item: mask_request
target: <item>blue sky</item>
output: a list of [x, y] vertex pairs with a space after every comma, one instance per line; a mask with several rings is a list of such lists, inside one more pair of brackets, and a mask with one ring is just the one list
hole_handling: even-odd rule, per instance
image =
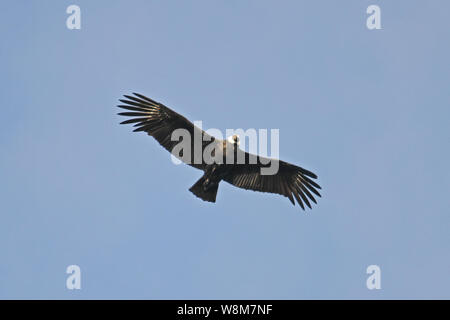
[[[211, 299], [222, 298], [311, 299], [450, 298], [450, 170], [450, 110], [450, 42], [449, 1], [185, 1], [97, 1], [7, 1], [0, 11], [1, 49], [0, 105], [2, 109], [0, 173], [0, 298], [121, 299]], [[324, 192], [316, 207], [304, 212], [282, 197], [241, 190], [221, 183], [216, 204], [204, 203], [187, 190], [202, 174], [189, 166], [173, 166], [169, 154], [147, 135], [132, 133], [130, 127], [120, 126], [115, 106], [121, 95], [136, 91], [168, 105], [191, 120], [202, 120], [204, 128], [280, 128], [280, 157], [317, 173]], [[82, 290], [66, 290], [67, 266], [74, 264], [81, 266]], [[366, 8], [372, 4], [380, 5], [382, 30], [366, 29]], [[66, 29], [66, 8], [73, 3], [81, 7], [81, 30]], [[381, 290], [366, 289], [366, 267], [373, 264], [381, 266]]]

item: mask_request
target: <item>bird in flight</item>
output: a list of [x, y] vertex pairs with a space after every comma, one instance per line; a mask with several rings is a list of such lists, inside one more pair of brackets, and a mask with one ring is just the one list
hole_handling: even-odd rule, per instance
[[[311, 202], [317, 203], [315, 197], [321, 197], [319, 192], [320, 186], [311, 179], [317, 179], [316, 174], [298, 166], [279, 160], [267, 158], [251, 154], [239, 148], [239, 137], [234, 135], [225, 140], [214, 138], [181, 115], [164, 105], [138, 93], [131, 95], [124, 95], [125, 99], [118, 99], [122, 104], [117, 106], [128, 111], [119, 113], [119, 115], [131, 118], [120, 123], [123, 124], [134, 124], [135, 132], [142, 131], [155, 138], [161, 145], [175, 156], [187, 164], [203, 171], [203, 175], [189, 190], [195, 195], [204, 201], [215, 202], [219, 184], [222, 180], [243, 189], [282, 195], [286, 197], [295, 205], [294, 197], [304, 211], [305, 205], [311, 208]], [[177, 130], [193, 137], [200, 137], [200, 149], [196, 151], [195, 140], [185, 141], [188, 147], [178, 152], [173, 153], [174, 149], [180, 141], [173, 139], [173, 135]], [[272, 161], [277, 161], [278, 169], [275, 174], [262, 174], [262, 170], [269, 167]], [[207, 148], [212, 151], [211, 155], [222, 161], [212, 161], [202, 156]]]

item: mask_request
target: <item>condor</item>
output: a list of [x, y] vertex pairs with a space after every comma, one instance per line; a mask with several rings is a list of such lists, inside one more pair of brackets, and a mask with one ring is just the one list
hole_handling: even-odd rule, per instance
[[[184, 117], [162, 104], [140, 94], [133, 92], [133, 96], [125, 95], [125, 99], [119, 99], [123, 104], [117, 106], [129, 111], [118, 113], [122, 116], [133, 117], [120, 123], [127, 124], [134, 123], [135, 132], [142, 131], [153, 137], [170, 153], [179, 142], [172, 140], [172, 134], [178, 129], [189, 133], [192, 137], [201, 136], [201, 161], [194, 161], [195, 155], [193, 151], [190, 155], [174, 155], [184, 162], [204, 172], [202, 177], [189, 189], [192, 193], [204, 201], [215, 202], [219, 184], [222, 180], [242, 189], [278, 194], [286, 197], [295, 205], [294, 197], [304, 211], [306, 205], [311, 209], [311, 202], [317, 203], [314, 196], [321, 197], [318, 191], [321, 187], [311, 179], [318, 179], [315, 174], [303, 168], [280, 160], [270, 159], [247, 153], [239, 148], [239, 137], [234, 135], [225, 140], [216, 139], [197, 127]], [[212, 163], [203, 159], [203, 150], [212, 143], [217, 144], [223, 155], [225, 161], [216, 161]], [[261, 173], [261, 169], [268, 166], [271, 161], [278, 161], [278, 170], [276, 174], [266, 175]], [[228, 161], [231, 152], [234, 156], [232, 162]], [[195, 151], [193, 139], [190, 150]], [[242, 158], [245, 161], [237, 161]]]

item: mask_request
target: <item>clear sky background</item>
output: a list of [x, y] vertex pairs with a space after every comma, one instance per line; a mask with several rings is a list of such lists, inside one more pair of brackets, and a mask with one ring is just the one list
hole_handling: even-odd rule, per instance
[[[448, 1], [175, 1], [96, 1], [5, 1], [0, 8], [0, 100], [1, 112], [0, 141], [0, 298], [56, 298], [67, 299], [118, 298], [135, 299], [186, 298], [273, 298], [277, 299], [326, 298], [388, 299], [395, 298], [450, 298], [450, 128], [450, 26]], [[317, 206], [305, 212], [282, 197], [241, 190], [224, 183], [220, 185], [216, 204], [204, 203], [187, 190], [200, 176], [202, 172], [187, 166], [175, 166], [170, 160], [170, 154], [145, 134], [131, 133], [131, 126], [119, 126], [118, 98], [135, 90], [166, 104], [191, 120], [202, 120], [204, 128], [280, 128], [280, 158], [317, 172], [323, 191]], [[81, 266], [82, 290], [66, 290], [66, 267], [73, 264]], [[366, 8], [372, 4], [380, 5], [382, 30], [366, 29]], [[81, 7], [81, 30], [66, 29], [66, 8], [73, 3]], [[373, 264], [381, 266], [381, 290], [366, 289], [366, 267]]]

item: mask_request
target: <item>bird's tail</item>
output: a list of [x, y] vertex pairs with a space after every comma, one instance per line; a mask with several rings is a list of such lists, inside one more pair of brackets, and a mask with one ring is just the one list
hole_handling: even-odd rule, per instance
[[212, 185], [205, 191], [203, 184], [205, 180], [205, 177], [201, 177], [189, 190], [190, 191], [195, 195], [201, 199], [205, 201], [211, 202], [215, 202], [218, 189], [218, 184]]

